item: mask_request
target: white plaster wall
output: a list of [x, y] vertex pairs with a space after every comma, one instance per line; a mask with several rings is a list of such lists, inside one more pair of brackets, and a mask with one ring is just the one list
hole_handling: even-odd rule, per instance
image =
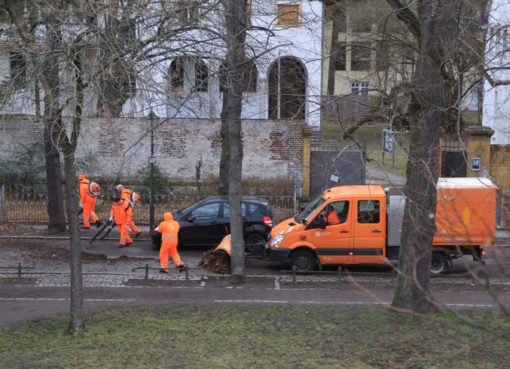
[[[322, 58], [322, 22], [323, 6], [321, 1], [297, 0], [253, 0], [252, 9], [252, 25], [260, 30], [249, 30], [247, 37], [247, 55], [254, 58], [258, 71], [257, 92], [243, 94], [242, 119], [268, 119], [268, 88], [267, 79], [270, 65], [280, 57], [293, 56], [302, 62], [306, 70], [307, 77], [305, 121], [308, 126], [320, 126], [320, 102]], [[169, 87], [168, 74], [171, 58], [167, 52], [160, 59], [141, 62], [137, 65], [138, 71], [137, 94], [125, 103], [122, 110], [122, 117], [146, 117], [151, 107], [160, 118], [220, 118], [223, 95], [219, 92], [218, 67], [225, 54], [224, 44], [219, 39], [207, 40], [210, 34], [194, 30], [189, 32], [187, 43], [183, 41], [175, 42], [164, 46], [179, 51], [180, 55], [201, 56], [209, 68], [209, 87], [207, 92], [191, 92], [194, 81], [194, 64], [190, 61], [185, 62], [185, 86], [183, 94], [177, 94]], [[0, 114], [18, 114], [35, 115], [33, 85], [25, 90], [13, 95], [5, 105], [0, 107]], [[277, 4], [296, 4], [300, 6], [300, 25], [296, 27], [279, 27], [276, 20]], [[213, 27], [221, 35], [224, 31], [224, 14], [220, 11], [202, 20], [204, 27]], [[96, 115], [96, 98], [93, 93], [86, 93], [83, 115], [91, 117]], [[8, 54], [0, 52], [0, 82], [3, 75], [8, 76], [9, 72], [3, 74], [6, 62], [8, 70]], [[155, 30], [149, 26], [140, 30], [138, 35], [142, 40], [153, 35]], [[156, 16], [158, 15], [158, 1], [154, 1], [147, 9]], [[40, 93], [41, 105], [39, 110], [44, 111], [43, 101], [44, 95], [41, 88]], [[71, 27], [67, 31], [70, 37], [78, 31]], [[40, 38], [44, 36], [44, 29], [38, 29]], [[66, 110], [64, 114], [69, 116], [73, 111]], [[62, 99], [66, 99], [64, 87]], [[62, 71], [62, 77], [69, 77]], [[68, 92], [72, 90], [72, 86], [68, 86]], [[151, 52], [165, 51], [162, 49]]]
[[[500, 38], [491, 34], [491, 28], [507, 27], [507, 41], [506, 50], [510, 50], [510, 2], [507, 0], [493, 0], [492, 2], [488, 27], [486, 49], [486, 65], [488, 72], [495, 81], [502, 80], [510, 80], [510, 51], [503, 52], [502, 32]], [[482, 124], [493, 129], [495, 132], [491, 139], [491, 144], [506, 145], [510, 145], [510, 86], [502, 86], [492, 87], [488, 81], [485, 81], [484, 88], [483, 115]]]
[[[255, 63], [258, 70], [257, 93], [243, 93], [243, 102], [242, 119], [268, 119], [268, 88], [267, 81], [270, 65], [280, 57], [293, 56], [302, 62], [306, 70], [307, 78], [305, 121], [310, 126], [320, 126], [320, 104], [322, 53], [322, 3], [318, 1], [272, 0], [253, 0], [252, 9], [252, 26], [267, 30], [249, 30], [247, 37], [247, 56], [256, 56]], [[225, 54], [224, 44], [217, 40], [212, 44], [205, 41], [207, 35], [194, 31], [188, 37], [204, 41], [201, 45], [183, 46], [183, 54], [201, 56], [209, 68], [209, 92], [190, 92], [191, 87], [194, 83], [193, 64], [185, 62], [185, 73], [184, 93], [176, 94], [168, 84], [168, 72], [171, 60], [166, 56], [164, 61], [150, 65], [142, 64], [138, 67], [144, 71], [137, 95], [124, 105], [123, 115], [130, 117], [141, 117], [146, 115], [151, 107], [159, 117], [176, 118], [219, 118], [221, 113], [222, 95], [219, 90], [217, 69]], [[300, 4], [300, 26], [283, 28], [276, 25], [277, 3], [284, 4]], [[224, 28], [222, 14], [217, 14], [216, 18], [203, 20], [204, 25], [216, 27], [220, 33]], [[142, 39], [152, 34], [152, 29], [140, 30]], [[182, 45], [177, 42], [170, 45], [174, 49]]]

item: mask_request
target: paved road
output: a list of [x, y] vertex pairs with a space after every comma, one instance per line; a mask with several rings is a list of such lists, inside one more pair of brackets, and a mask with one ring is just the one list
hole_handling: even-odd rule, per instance
[[[393, 294], [393, 276], [387, 268], [352, 268], [358, 275], [343, 274], [339, 278], [334, 267], [324, 274], [299, 275], [294, 278], [289, 269], [277, 263], [258, 260], [247, 260], [246, 273], [250, 276], [247, 284], [241, 287], [230, 286], [228, 280], [196, 268], [203, 250], [184, 250], [181, 255], [191, 268], [188, 281], [173, 268], [168, 276], [158, 273], [158, 251], [153, 248], [149, 240], [137, 240], [132, 246], [122, 249], [117, 248], [117, 239], [95, 243], [87, 250], [88, 241], [84, 239], [81, 246], [85, 252], [83, 267], [84, 272], [85, 306], [87, 311], [103, 307], [185, 303], [200, 304], [228, 304], [232, 303], [253, 304], [340, 304], [347, 305], [370, 304], [389, 304]], [[68, 240], [55, 238], [44, 242], [14, 239], [0, 246], [0, 266], [15, 265], [19, 262], [36, 268], [22, 271], [34, 274], [23, 274], [21, 278], [17, 278], [14, 270], [0, 269], [0, 324], [10, 324], [33, 318], [69, 312], [69, 289]], [[491, 283], [496, 288], [497, 300], [469, 275], [466, 268], [473, 265], [469, 257], [455, 261], [454, 268], [448, 275], [431, 278], [434, 297], [447, 307], [496, 308], [498, 301], [510, 307], [510, 243], [508, 238], [502, 238], [497, 246], [488, 250], [487, 266]], [[143, 269], [133, 269], [146, 264], [150, 266], [148, 280]]]
[[[276, 279], [269, 279], [264, 282], [249, 282], [241, 287], [232, 286], [225, 280], [167, 282], [152, 286], [134, 286], [119, 288], [85, 288], [85, 310], [90, 311], [100, 308], [122, 306], [132, 306], [170, 304], [282, 304], [339, 305], [386, 305], [390, 303], [393, 293], [392, 287], [345, 284], [326, 284], [318, 285], [281, 283]], [[7, 325], [34, 318], [47, 317], [59, 313], [67, 313], [69, 309], [69, 288], [16, 287], [0, 286], [0, 325]], [[510, 307], [510, 289], [502, 288], [497, 294], [497, 301], [484, 289], [467, 287], [453, 292], [450, 288], [434, 287], [433, 296], [445, 308], [496, 308], [498, 302]]]

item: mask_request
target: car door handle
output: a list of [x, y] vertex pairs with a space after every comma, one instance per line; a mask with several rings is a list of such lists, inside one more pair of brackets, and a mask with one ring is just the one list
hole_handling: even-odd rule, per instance
[[348, 233], [350, 232], [346, 230], [342, 230], [338, 232], [341, 233], [345, 233], [343, 234]]
[[372, 233], [380, 233], [383, 231], [379, 230], [373, 230]]

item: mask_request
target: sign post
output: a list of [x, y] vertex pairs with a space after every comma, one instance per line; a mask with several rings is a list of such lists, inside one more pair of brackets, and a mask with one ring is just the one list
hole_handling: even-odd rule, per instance
[[395, 166], [395, 148], [394, 133], [389, 129], [383, 129], [382, 134], [382, 162], [384, 167], [384, 163], [385, 153], [391, 153], [392, 155], [392, 168], [396, 167]]

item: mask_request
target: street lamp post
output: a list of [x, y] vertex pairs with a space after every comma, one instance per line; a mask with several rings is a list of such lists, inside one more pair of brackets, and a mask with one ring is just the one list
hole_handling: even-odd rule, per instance
[[150, 169], [150, 226], [151, 233], [154, 228], [154, 164], [155, 160], [154, 153], [154, 133], [153, 135], [154, 127], [154, 120], [158, 118], [151, 108], [148, 117], [150, 123], [151, 155], [149, 159]]

